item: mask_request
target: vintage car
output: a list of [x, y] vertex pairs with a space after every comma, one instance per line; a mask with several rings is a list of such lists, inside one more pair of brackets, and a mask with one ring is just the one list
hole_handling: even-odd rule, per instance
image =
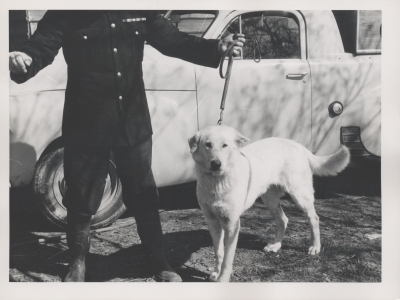
[[[260, 45], [261, 62], [254, 62], [254, 47], [248, 42], [239, 58], [235, 58], [226, 103], [223, 124], [233, 126], [253, 141], [263, 138], [275, 136], [292, 139], [304, 145], [314, 153], [321, 155], [333, 152], [343, 143], [349, 147], [355, 162], [380, 161], [381, 117], [381, 11], [296, 11], [167, 11], [164, 16], [182, 31], [207, 38], [221, 38], [228, 34], [237, 32], [256, 38]], [[220, 116], [220, 104], [224, 83], [216, 69], [202, 67], [164, 56], [149, 45], [145, 45], [143, 64], [144, 78], [154, 132], [153, 170], [158, 187], [162, 187], [196, 180], [193, 163], [189, 151], [187, 140], [200, 128], [216, 124]], [[26, 83], [18, 85], [10, 80], [10, 183], [12, 187], [32, 186], [42, 210], [48, 219], [59, 226], [66, 226], [66, 210], [61, 201], [67, 187], [63, 178], [63, 141], [61, 135], [61, 125], [67, 76], [65, 61], [61, 49], [53, 64], [44, 69]], [[121, 187], [115, 166], [111, 159], [110, 171], [102, 203], [93, 221], [94, 228], [108, 225], [121, 215], [125, 209], [122, 202]], [[45, 11], [25, 11], [28, 23], [28, 35], [32, 33]]]

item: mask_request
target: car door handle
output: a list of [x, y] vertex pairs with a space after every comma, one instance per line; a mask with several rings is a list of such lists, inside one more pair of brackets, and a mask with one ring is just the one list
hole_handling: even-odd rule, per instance
[[293, 80], [300, 80], [304, 78], [308, 73], [309, 72], [302, 72], [304, 73], [292, 74], [288, 74], [286, 77], [286, 79]]

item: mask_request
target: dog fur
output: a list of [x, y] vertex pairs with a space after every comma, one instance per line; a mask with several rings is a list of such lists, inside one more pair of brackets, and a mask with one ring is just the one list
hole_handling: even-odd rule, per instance
[[215, 254], [215, 268], [210, 277], [211, 281], [229, 282], [232, 271], [232, 267], [240, 226], [240, 217], [243, 212], [252, 206], [256, 199], [260, 197], [276, 220], [277, 230], [274, 240], [263, 249], [267, 252], [277, 252], [281, 246], [288, 220], [280, 205], [279, 198], [287, 192], [294, 201], [306, 214], [311, 228], [311, 237], [312, 243], [307, 253], [313, 255], [319, 253], [321, 248], [319, 226], [319, 220], [314, 207], [314, 193], [312, 175], [333, 176], [340, 172], [348, 165], [350, 157], [349, 150], [344, 146], [334, 154], [320, 157], [314, 155], [302, 145], [290, 140], [279, 138], [269, 138], [258, 141], [242, 148], [243, 144], [249, 140], [230, 126], [210, 126], [196, 133], [189, 141], [190, 151], [196, 164], [197, 180], [197, 197], [210, 231], [212, 237]]

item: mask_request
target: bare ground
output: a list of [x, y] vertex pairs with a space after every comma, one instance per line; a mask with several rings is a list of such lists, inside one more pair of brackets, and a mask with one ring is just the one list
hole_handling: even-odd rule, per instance
[[[265, 253], [261, 250], [273, 238], [275, 231], [275, 224], [268, 211], [260, 200], [241, 217], [241, 229], [234, 264], [233, 282], [381, 282], [381, 199], [379, 195], [357, 195], [344, 187], [343, 194], [317, 195], [315, 203], [320, 222], [322, 249], [320, 254], [313, 256], [306, 254], [310, 241], [310, 230], [304, 215], [289, 198], [282, 201], [282, 206], [289, 219], [288, 229], [281, 249], [276, 253]], [[65, 240], [44, 244], [16, 245], [22, 242], [57, 235], [59, 230], [21, 208], [20, 203], [26, 201], [28, 196], [18, 191], [11, 190], [11, 196], [14, 200], [11, 206], [10, 239], [10, 262], [9, 277], [10, 281], [26, 282], [31, 281], [60, 281], [68, 270]], [[185, 282], [207, 282], [213, 263], [213, 251], [211, 238], [201, 211], [194, 207], [193, 186], [190, 186], [190, 193], [184, 192], [185, 201], [180, 201], [171, 211], [171, 206], [165, 205], [161, 214], [165, 243], [165, 253], [171, 264], [182, 277]], [[93, 282], [114, 281], [154, 281], [146, 254], [142, 251], [135, 224], [129, 226], [93, 234], [90, 252], [87, 258], [87, 281]], [[133, 220], [128, 216], [124, 216], [113, 225], [122, 225]], [[162, 200], [177, 196], [161, 191]], [[363, 184], [358, 183], [364, 192], [370, 188], [363, 178]], [[350, 186], [355, 187], [358, 182], [353, 180]], [[327, 182], [331, 186], [335, 186], [336, 182]]]

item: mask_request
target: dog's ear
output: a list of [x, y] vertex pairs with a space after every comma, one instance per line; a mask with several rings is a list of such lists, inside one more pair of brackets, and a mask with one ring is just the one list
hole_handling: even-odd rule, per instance
[[197, 150], [199, 141], [200, 141], [201, 135], [200, 131], [199, 133], [198, 131], [193, 137], [188, 140], [190, 148], [190, 153], [194, 153]]
[[237, 131], [236, 132], [236, 136], [235, 140], [239, 148], [243, 147], [244, 143], [250, 141], [250, 140]]

